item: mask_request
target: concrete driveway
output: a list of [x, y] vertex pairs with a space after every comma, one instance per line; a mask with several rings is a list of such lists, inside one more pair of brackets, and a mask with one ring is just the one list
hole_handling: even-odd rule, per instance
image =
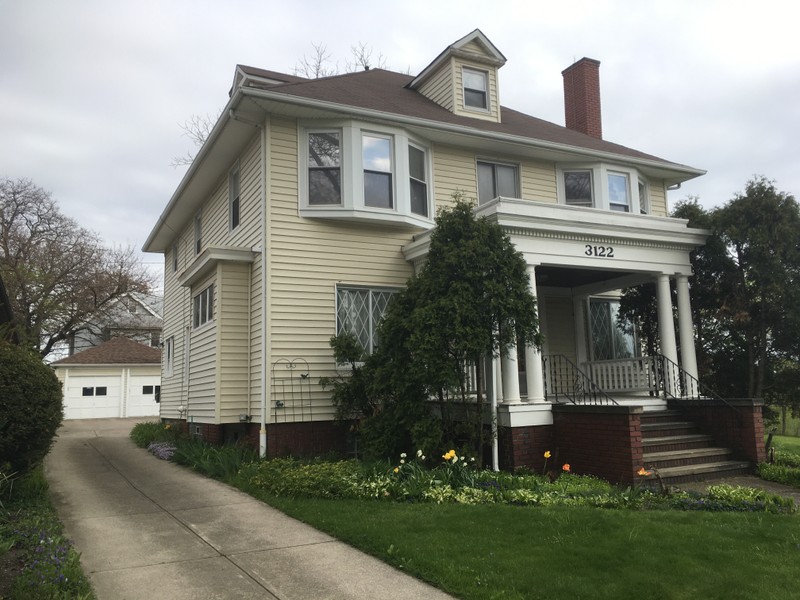
[[82, 563], [100, 600], [251, 599], [442, 599], [450, 597], [232, 488], [155, 457], [131, 443], [128, 433], [138, 419], [66, 420], [44, 467], [53, 498], [67, 533], [82, 556]]

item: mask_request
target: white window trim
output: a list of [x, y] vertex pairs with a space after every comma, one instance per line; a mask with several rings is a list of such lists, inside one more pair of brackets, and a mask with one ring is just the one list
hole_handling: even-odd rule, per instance
[[165, 377], [171, 377], [174, 373], [174, 350], [175, 352], [174, 336], [171, 336], [166, 339], [164, 346], [164, 358], [165, 362], [164, 367], [164, 373]]
[[[462, 65], [461, 70], [462, 105], [465, 111], [472, 111], [484, 114], [488, 114], [492, 111], [490, 88], [491, 84], [489, 71], [487, 71], [470, 66]], [[486, 96], [486, 107], [479, 107], [468, 105], [466, 99], [466, 92], [467, 88], [465, 84], [465, 80], [464, 73], [469, 72], [483, 76], [486, 86], [486, 88], [484, 92]]]
[[[620, 211], [612, 211], [621, 214], [640, 214], [640, 202], [638, 185], [633, 186], [633, 182], [641, 181], [645, 183], [645, 187], [647, 191], [647, 179], [636, 170], [637, 169], [604, 163], [582, 163], [568, 164], [557, 164], [557, 189], [558, 203], [567, 206], [564, 181], [564, 173], [574, 171], [590, 171], [592, 176], [593, 209], [598, 209], [611, 212], [608, 187], [608, 174], [620, 174], [628, 177], [629, 210], [627, 213]], [[571, 205], [575, 208], [584, 209], [589, 208]]]
[[371, 354], [373, 350], [374, 337], [377, 324], [372, 322], [372, 293], [397, 293], [401, 291], [400, 288], [385, 286], [376, 286], [340, 283], [335, 285], [334, 295], [335, 299], [334, 310], [334, 326], [336, 335], [340, 335], [339, 328], [339, 290], [361, 291], [368, 292], [370, 296], [370, 306], [369, 310], [370, 316], [370, 348], [364, 349], [367, 354]]
[[[410, 225], [428, 230], [434, 223], [434, 199], [432, 151], [430, 145], [401, 129], [389, 127], [381, 127], [357, 121], [348, 120], [298, 125], [299, 193], [298, 213], [300, 217], [315, 218], [332, 218], [363, 222], [368, 221]], [[340, 169], [342, 202], [338, 205], [309, 205], [308, 150], [308, 134], [319, 132], [340, 132]], [[367, 207], [364, 197], [363, 134], [391, 139], [392, 162], [393, 208]], [[425, 164], [427, 200], [427, 217], [411, 212], [411, 195], [408, 158], [408, 145], [414, 146], [425, 153]]]
[[[241, 224], [241, 173], [239, 160], [238, 159], [228, 173], [228, 205], [229, 227], [229, 232], [235, 231]], [[238, 213], [237, 218], [238, 222], [234, 225], [233, 220], [234, 202], [238, 198]], [[238, 183], [238, 194], [234, 199], [233, 190], [234, 177]]]
[[[212, 282], [197, 293], [192, 295], [191, 317], [192, 321], [192, 329], [196, 331], [214, 322], [214, 285]], [[204, 295], [208, 295], [205, 313], [197, 313], [195, 302], [199, 298]], [[202, 310], [202, 300], [199, 300], [200, 307]], [[197, 314], [201, 315], [199, 319], [195, 318]]]
[[[516, 172], [516, 178], [515, 185], [518, 198], [522, 196], [521, 187], [521, 167], [519, 163], [517, 163], [489, 158], [482, 156], [477, 156], [475, 162], [476, 197], [480, 206], [480, 187], [478, 163], [482, 163], [507, 167], [513, 168]], [[494, 199], [493, 197], [482, 204], [485, 204]]]
[[202, 211], [198, 211], [194, 217], [194, 254], [197, 255], [202, 251]]
[[[361, 158], [362, 164], [361, 173], [362, 183], [361, 187], [365, 208], [397, 212], [398, 200], [397, 153], [397, 145], [393, 135], [375, 131], [367, 130], [361, 130], [360, 140]], [[381, 171], [390, 175], [391, 187], [391, 207], [382, 207], [368, 206], [366, 203], [366, 180], [365, 175], [366, 169], [363, 163], [364, 137], [367, 136], [377, 139], [387, 140], [389, 143], [390, 154], [389, 158], [390, 162], [390, 167], [389, 171]]]
[[[650, 187], [648, 181], [639, 174], [637, 181], [637, 192], [639, 200], [639, 214], [651, 214], [652, 209], [650, 199]], [[639, 190], [640, 185], [643, 193]]]

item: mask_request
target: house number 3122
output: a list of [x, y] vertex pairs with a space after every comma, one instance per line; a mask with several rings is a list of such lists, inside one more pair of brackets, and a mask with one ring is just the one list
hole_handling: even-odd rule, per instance
[[585, 255], [590, 256], [597, 257], [610, 258], [614, 258], [614, 248], [610, 246], [600, 246], [587, 244], [585, 247]]

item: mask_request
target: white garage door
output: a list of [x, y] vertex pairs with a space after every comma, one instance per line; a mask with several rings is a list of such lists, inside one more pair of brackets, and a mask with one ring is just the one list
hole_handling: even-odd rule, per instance
[[66, 419], [108, 418], [121, 417], [121, 398], [120, 377], [83, 377], [71, 375], [64, 393], [64, 411]]
[[160, 376], [130, 376], [127, 412], [127, 416], [131, 417], [146, 416], [159, 416], [159, 405], [156, 401], [157, 393], [160, 389]]

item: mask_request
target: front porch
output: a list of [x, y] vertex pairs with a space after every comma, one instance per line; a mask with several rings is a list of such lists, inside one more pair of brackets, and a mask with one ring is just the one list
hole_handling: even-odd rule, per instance
[[[644, 440], [650, 436], [650, 417], [695, 422], [704, 432], [685, 435], [708, 435], [707, 448], [730, 448], [722, 453], [704, 452], [713, 460], [725, 455], [740, 468], [763, 459], [763, 427], [760, 401], [746, 400], [735, 406], [703, 389], [698, 377], [689, 289], [690, 252], [704, 243], [707, 232], [688, 228], [686, 220], [596, 210], [529, 201], [498, 198], [475, 209], [477, 214], [498, 222], [526, 259], [531, 290], [538, 300], [540, 326], [545, 339], [543, 347], [512, 348], [507, 355], [495, 359], [486, 369], [487, 395], [493, 407], [490, 422], [496, 424], [498, 443], [492, 461], [501, 468], [542, 468], [544, 451], [558, 452], [560, 462], [570, 462], [574, 472], [595, 474], [614, 482], [630, 484], [636, 481], [641, 467], [676, 468], [697, 460], [687, 454], [666, 457], [663, 453], [695, 449], [666, 441], [667, 451]], [[640, 357], [641, 343], [617, 329], [614, 306], [623, 289], [647, 282], [655, 283], [660, 354]], [[429, 233], [422, 233], [404, 248], [405, 257], [417, 267], [426, 259]]]

